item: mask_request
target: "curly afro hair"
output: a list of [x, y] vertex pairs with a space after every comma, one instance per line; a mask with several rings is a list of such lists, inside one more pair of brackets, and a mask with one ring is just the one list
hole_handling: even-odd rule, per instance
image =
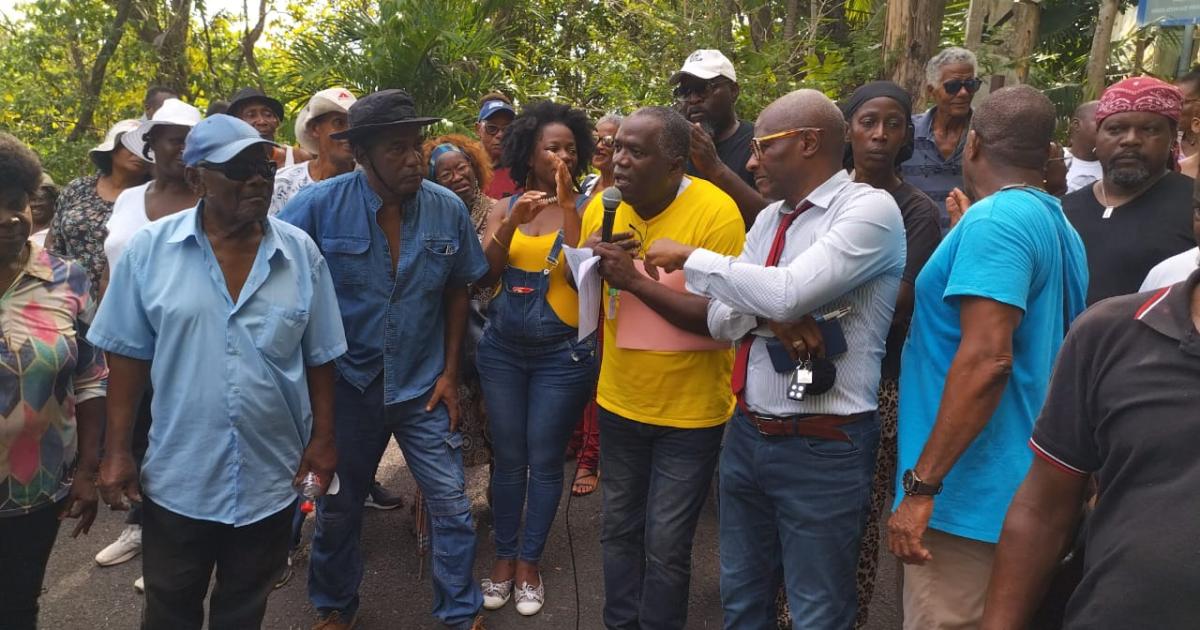
[[425, 140], [422, 150], [424, 164], [428, 169], [430, 157], [434, 148], [441, 144], [447, 143], [456, 146], [464, 152], [473, 169], [479, 188], [484, 190], [492, 179], [492, 169], [488, 155], [479, 142], [461, 134], [448, 134]]
[[542, 129], [549, 124], [559, 123], [569, 128], [575, 137], [576, 147], [576, 165], [571, 175], [577, 180], [589, 169], [595, 146], [591, 123], [586, 113], [579, 109], [547, 100], [533, 103], [522, 108], [521, 112], [507, 128], [503, 142], [501, 164], [509, 167], [512, 179], [522, 186], [529, 177], [531, 159]]
[[37, 192], [42, 182], [42, 168], [37, 154], [12, 135], [0, 131], [0, 206], [11, 209], [23, 210], [29, 198]]

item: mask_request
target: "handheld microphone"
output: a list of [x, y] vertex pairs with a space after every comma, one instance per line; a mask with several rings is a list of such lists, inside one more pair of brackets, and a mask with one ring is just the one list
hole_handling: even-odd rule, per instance
[[613, 186], [606, 189], [602, 195], [603, 214], [602, 227], [602, 242], [611, 242], [612, 238], [616, 211], [622, 200], [622, 195], [619, 189]]

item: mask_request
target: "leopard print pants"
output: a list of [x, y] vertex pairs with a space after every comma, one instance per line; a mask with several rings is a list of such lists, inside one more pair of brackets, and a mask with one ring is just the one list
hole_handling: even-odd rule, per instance
[[[884, 378], [880, 385], [879, 396], [880, 440], [870, 498], [870, 508], [860, 547], [860, 552], [857, 570], [857, 588], [858, 606], [854, 629], [861, 630], [866, 626], [869, 607], [874, 591], [882, 533], [881, 524], [884, 516], [887, 512], [887, 501], [894, 489], [897, 460], [898, 381]], [[785, 590], [781, 585], [777, 598], [777, 622], [779, 630], [790, 630], [792, 626]]]

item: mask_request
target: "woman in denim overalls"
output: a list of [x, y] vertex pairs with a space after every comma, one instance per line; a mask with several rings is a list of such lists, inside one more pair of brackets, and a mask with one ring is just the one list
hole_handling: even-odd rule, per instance
[[544, 603], [544, 586], [537, 566], [562, 494], [564, 452], [568, 441], [594, 386], [598, 366], [594, 336], [578, 342], [578, 296], [568, 282], [561, 247], [579, 243], [581, 222], [576, 184], [595, 150], [590, 121], [582, 111], [544, 100], [526, 107], [507, 129], [502, 158], [516, 182], [524, 182], [524, 194], [497, 201], [490, 214], [484, 244], [491, 270], [477, 285], [496, 286], [496, 294], [489, 306], [487, 326], [476, 354], [494, 452], [492, 495], [496, 560], [490, 576], [482, 582], [485, 609], [500, 609], [516, 593], [516, 608], [521, 615], [536, 615]]

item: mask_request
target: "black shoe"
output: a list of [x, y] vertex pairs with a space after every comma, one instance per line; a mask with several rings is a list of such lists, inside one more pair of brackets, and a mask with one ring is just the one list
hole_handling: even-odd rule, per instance
[[369, 490], [368, 496], [364, 503], [365, 506], [381, 510], [391, 510], [403, 506], [403, 498], [399, 495], [394, 495], [390, 493], [378, 482], [374, 481]]

